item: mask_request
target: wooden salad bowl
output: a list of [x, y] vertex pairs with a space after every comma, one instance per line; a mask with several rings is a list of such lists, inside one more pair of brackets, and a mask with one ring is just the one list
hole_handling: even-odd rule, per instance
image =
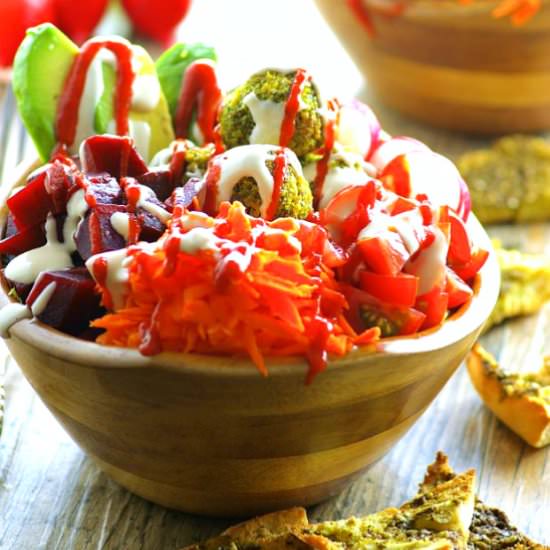
[[363, 0], [376, 31], [371, 37], [344, 1], [316, 0], [318, 7], [347, 50], [377, 96], [388, 105], [420, 120], [437, 126], [476, 133], [490, 134], [550, 129], [550, 0], [542, 0], [542, 8], [531, 20], [519, 27], [512, 24], [508, 18], [496, 19], [490, 15], [496, 1], [476, 1], [466, 6], [455, 0], [409, 0], [402, 14], [394, 16], [383, 15], [372, 8], [371, 0]]
[[[153, 502], [194, 513], [219, 516], [244, 516], [297, 505], [311, 505], [338, 493], [353, 477], [388, 451], [409, 429], [429, 405], [471, 348], [496, 301], [499, 284], [499, 268], [492, 253], [477, 279], [473, 300], [438, 328], [412, 337], [387, 339], [375, 349], [362, 349], [334, 362], [308, 386], [304, 384], [307, 366], [302, 359], [268, 360], [269, 377], [263, 378], [248, 359], [194, 354], [162, 354], [148, 359], [132, 349], [108, 347], [68, 336], [37, 321], [24, 320], [14, 325], [6, 342], [18, 365], [45, 404], [74, 440], [110, 477], [131, 491]], [[491, 243], [478, 221], [472, 217], [469, 223], [477, 243], [490, 249]], [[2, 281], [0, 307], [9, 302], [6, 281]]]

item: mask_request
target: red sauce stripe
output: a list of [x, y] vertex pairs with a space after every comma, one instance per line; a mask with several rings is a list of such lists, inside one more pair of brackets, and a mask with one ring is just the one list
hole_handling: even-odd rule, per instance
[[302, 69], [297, 69], [294, 79], [288, 98], [285, 105], [285, 110], [280, 132], [279, 145], [283, 147], [288, 147], [294, 135], [295, 131], [296, 118], [300, 105], [299, 99], [305, 85], [311, 78], [306, 71]]
[[74, 143], [78, 122], [79, 108], [85, 85], [88, 70], [97, 53], [104, 48], [112, 52], [117, 60], [117, 80], [114, 103], [115, 107], [116, 130], [118, 135], [127, 135], [129, 128], [129, 115], [132, 98], [132, 86], [135, 75], [132, 65], [132, 54], [131, 45], [125, 40], [113, 38], [108, 40], [96, 38], [90, 40], [85, 44], [76, 58], [65, 81], [64, 90], [59, 100], [56, 123], [56, 133], [58, 141], [62, 144], [69, 146]]
[[285, 153], [285, 151], [282, 147], [277, 153], [274, 160], [273, 177], [273, 189], [271, 201], [266, 213], [266, 220], [272, 220], [276, 215], [280, 200], [282, 187], [284, 180], [285, 171], [287, 166], [287, 159]]

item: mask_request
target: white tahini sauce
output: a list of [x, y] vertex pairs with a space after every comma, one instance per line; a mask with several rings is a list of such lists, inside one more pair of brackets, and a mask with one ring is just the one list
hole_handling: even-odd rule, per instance
[[34, 301], [31, 306], [31, 311], [33, 316], [39, 316], [46, 308], [49, 302], [55, 291], [56, 287], [56, 282], [52, 281], [41, 291], [39, 295]]
[[161, 95], [161, 88], [156, 74], [138, 74], [134, 80], [132, 88], [132, 101], [131, 108], [136, 111], [146, 113], [155, 109], [160, 101]]
[[280, 132], [285, 110], [285, 102], [274, 102], [270, 100], [260, 100], [253, 91], [243, 98], [243, 102], [249, 109], [255, 124], [252, 132], [249, 138], [250, 144], [267, 144], [278, 145], [280, 140]]
[[125, 239], [126, 243], [128, 240], [130, 229], [130, 222], [129, 215], [124, 212], [114, 212], [110, 218], [110, 222], [114, 230]]
[[120, 309], [124, 304], [124, 298], [128, 290], [128, 278], [129, 280], [128, 266], [132, 260], [132, 257], [127, 256], [128, 249], [124, 248], [119, 250], [111, 251], [98, 254], [91, 257], [87, 260], [85, 265], [92, 276], [96, 280], [93, 267], [95, 261], [99, 258], [103, 258], [107, 264], [107, 276], [105, 284], [113, 300], [113, 305], [115, 310]]
[[137, 207], [141, 207], [153, 216], [160, 220], [162, 223], [166, 223], [171, 217], [170, 211], [169, 212], [161, 206], [152, 202], [148, 201], [147, 199], [152, 197], [156, 198], [154, 191], [150, 188], [146, 186], [138, 184], [140, 192], [140, 197], [136, 204]]
[[72, 195], [67, 204], [67, 217], [64, 223], [63, 231], [64, 245], [65, 249], [70, 253], [76, 250], [76, 244], [74, 240], [74, 235], [80, 222], [82, 221], [89, 207], [85, 198], [85, 191], [81, 188]]
[[[261, 201], [261, 215], [265, 217], [272, 199], [274, 187], [274, 178], [266, 163], [275, 159], [276, 155], [276, 149], [273, 145], [261, 144], [255, 144], [236, 147], [229, 150], [217, 157], [221, 167], [221, 173], [219, 178], [217, 199], [218, 203], [230, 200], [235, 186], [242, 178], [251, 177], [256, 181]], [[303, 175], [300, 162], [293, 151], [285, 148], [285, 154], [287, 162], [299, 177]]]
[[180, 249], [181, 251], [191, 255], [195, 254], [200, 251], [206, 250], [217, 251], [218, 249], [217, 244], [219, 240], [213, 233], [211, 230], [201, 227], [196, 227], [185, 233], [180, 236]]
[[430, 246], [422, 250], [416, 259], [408, 262], [405, 266], [404, 270], [408, 273], [419, 276], [418, 296], [427, 293], [444, 280], [445, 274], [446, 260], [449, 244], [446, 236], [436, 225], [431, 228], [435, 234], [435, 239]]
[[45, 309], [48, 303], [55, 291], [56, 283], [52, 281], [45, 287], [34, 301], [31, 307], [25, 304], [15, 303], [9, 303], [0, 310], [0, 337], [5, 338], [9, 338], [9, 329], [18, 322], [24, 319], [30, 319], [34, 316], [40, 315]]
[[20, 283], [29, 284], [35, 281], [41, 271], [54, 271], [69, 268], [73, 266], [69, 248], [75, 244], [71, 241], [68, 246], [58, 241], [56, 221], [52, 215], [49, 215], [46, 224], [46, 235], [47, 243], [41, 247], [30, 250], [17, 256], [9, 262], [5, 269], [5, 275], [9, 280]]
[[372, 125], [372, 117], [369, 117], [367, 113], [357, 108], [353, 108], [353, 104], [344, 104], [339, 111], [339, 121], [336, 130], [336, 140], [344, 146], [353, 152], [364, 157], [368, 154], [371, 148], [374, 129]]
[[3, 339], [9, 338], [9, 330], [13, 325], [21, 320], [33, 318], [30, 308], [24, 304], [16, 303], [9, 303], [0, 310], [0, 337], [5, 338]]

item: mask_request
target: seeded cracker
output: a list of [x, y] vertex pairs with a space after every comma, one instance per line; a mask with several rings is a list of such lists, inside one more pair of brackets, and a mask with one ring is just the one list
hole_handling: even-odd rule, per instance
[[517, 135], [503, 138], [494, 143], [492, 148], [465, 153], [456, 164], [470, 189], [474, 212], [481, 222], [487, 224], [513, 222], [543, 221], [550, 219], [550, 143], [544, 139]]

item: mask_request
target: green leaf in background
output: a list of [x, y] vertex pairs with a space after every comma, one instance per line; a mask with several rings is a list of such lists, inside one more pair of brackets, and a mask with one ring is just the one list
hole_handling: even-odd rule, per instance
[[201, 59], [210, 59], [217, 62], [217, 56], [214, 49], [207, 45], [200, 43], [187, 44], [181, 43], [177, 43], [162, 54], [158, 59], [156, 63], [156, 68], [163, 92], [168, 102], [171, 115], [175, 117], [183, 76], [189, 65], [195, 61]]

